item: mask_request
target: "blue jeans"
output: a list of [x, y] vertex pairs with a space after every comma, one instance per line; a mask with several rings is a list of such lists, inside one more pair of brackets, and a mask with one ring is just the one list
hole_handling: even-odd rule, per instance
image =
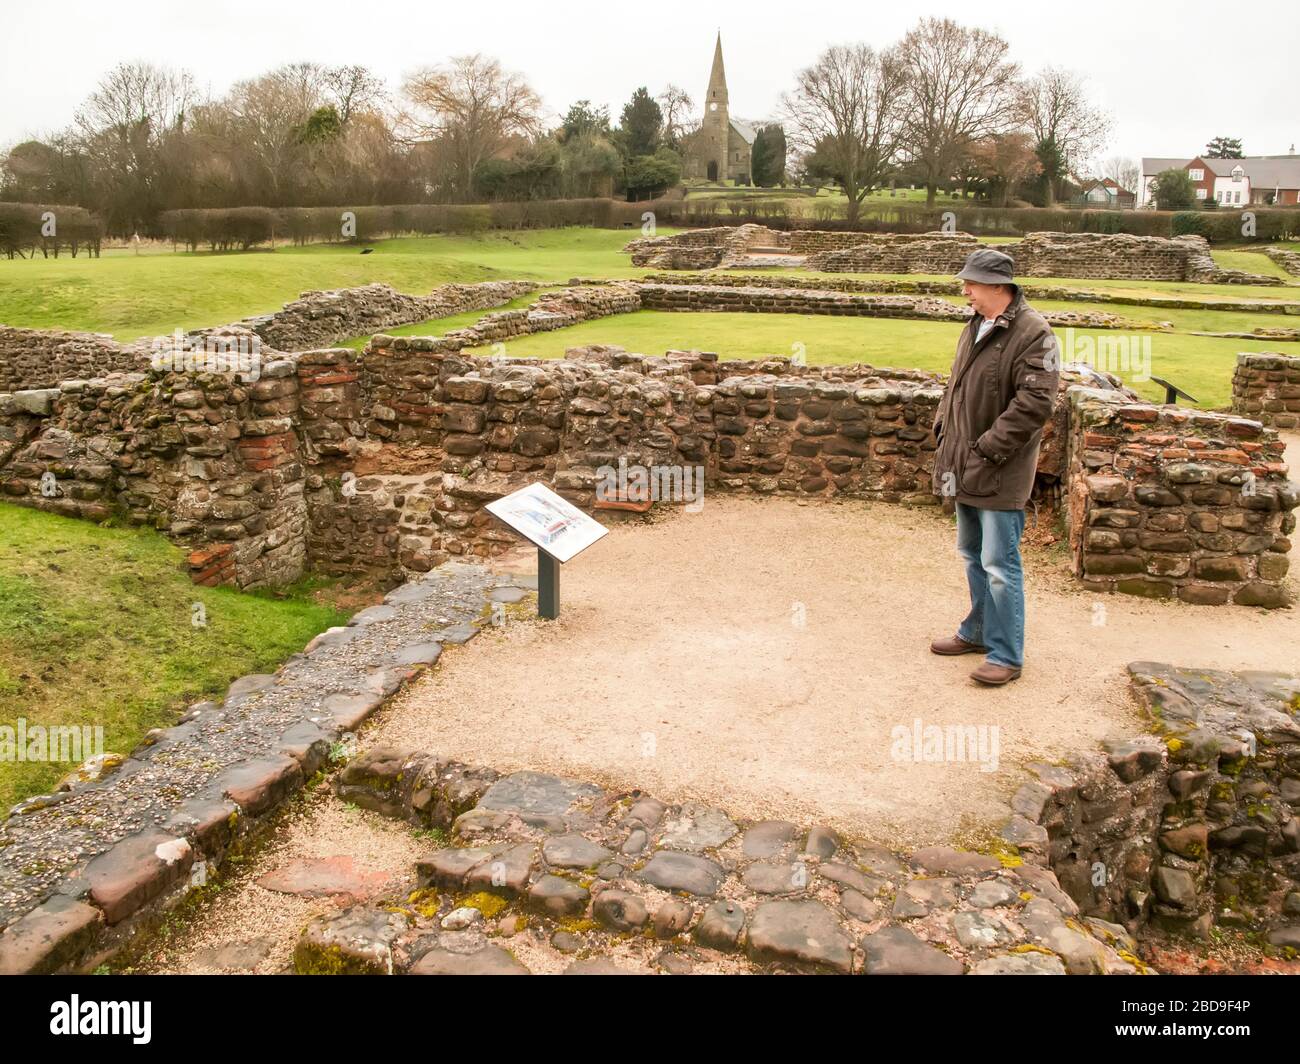
[[958, 629], [958, 636], [965, 641], [986, 646], [989, 663], [1018, 669], [1023, 666], [1024, 608], [1023, 572], [1019, 545], [1025, 522], [1024, 510], [991, 510], [957, 503], [957, 552], [964, 559], [972, 606], [971, 610]]

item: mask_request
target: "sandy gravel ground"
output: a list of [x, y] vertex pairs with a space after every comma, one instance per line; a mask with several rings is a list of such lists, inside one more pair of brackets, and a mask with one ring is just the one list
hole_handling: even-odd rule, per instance
[[[952, 522], [936, 513], [870, 503], [819, 504], [713, 495], [697, 515], [679, 512], [643, 525], [623, 524], [564, 569], [560, 621], [514, 620], [445, 655], [440, 665], [387, 707], [362, 740], [407, 745], [504, 771], [530, 768], [646, 791], [666, 800], [704, 799], [741, 816], [821, 821], [886, 844], [917, 845], [946, 840], [1001, 818], [1029, 759], [1055, 760], [1142, 728], [1128, 700], [1123, 666], [1142, 658], [1221, 668], [1282, 668], [1296, 659], [1300, 611], [1197, 607], [1086, 593], [1072, 584], [1064, 552], [1039, 552], [1028, 559], [1027, 661], [1023, 678], [1003, 689], [984, 689], [967, 678], [978, 657], [938, 658], [927, 651], [931, 637], [953, 632], [968, 603]], [[925, 725], [997, 728], [997, 762], [933, 763], [896, 757], [895, 727], [911, 731], [917, 718]]]

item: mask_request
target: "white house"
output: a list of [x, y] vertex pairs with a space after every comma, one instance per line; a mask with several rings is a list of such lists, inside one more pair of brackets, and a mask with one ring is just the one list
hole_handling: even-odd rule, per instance
[[1199, 156], [1189, 160], [1169, 158], [1142, 158], [1142, 173], [1137, 192], [1137, 207], [1153, 207], [1152, 188], [1157, 174], [1169, 169], [1183, 169], [1188, 172], [1198, 200], [1212, 199], [1226, 207], [1253, 205], [1295, 205], [1300, 202], [1300, 157], [1293, 152], [1287, 155], [1251, 157], [1239, 159], [1216, 159]]

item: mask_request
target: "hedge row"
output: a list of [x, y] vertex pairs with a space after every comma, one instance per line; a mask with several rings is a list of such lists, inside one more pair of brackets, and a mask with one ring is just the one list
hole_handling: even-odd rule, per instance
[[[926, 232], [951, 224], [959, 230], [982, 235], [1018, 236], [1037, 231], [1120, 233], [1168, 237], [1191, 233], [1203, 235], [1213, 242], [1237, 242], [1249, 237], [1263, 241], [1294, 239], [1300, 234], [1300, 210], [1252, 208], [1254, 233], [1243, 232], [1244, 214], [1238, 210], [1176, 212], [1083, 210], [1063, 208], [996, 208], [972, 204], [931, 208], [916, 204], [869, 204], [855, 225], [820, 211], [812, 218], [790, 208], [790, 201], [757, 197], [690, 199], [679, 195], [633, 203], [607, 198], [505, 202], [470, 205], [407, 205], [362, 207], [189, 209], [164, 212], [160, 219], [162, 235], [193, 250], [203, 245], [216, 250], [244, 249], [282, 239], [299, 244], [324, 241], [369, 241], [388, 235], [480, 232], [493, 229], [555, 228], [569, 226], [640, 229], [648, 212], [658, 226], [703, 227], [754, 222], [774, 228], [877, 232]], [[59, 241], [77, 238], [73, 212], [79, 212], [88, 231], [94, 231], [96, 253], [102, 226], [81, 208], [60, 208]], [[43, 208], [24, 205], [0, 205], [38, 217]], [[3, 217], [0, 213], [0, 246], [3, 250]], [[39, 231], [28, 219], [26, 232]]]
[[75, 257], [81, 250], [95, 256], [99, 256], [104, 230], [102, 221], [86, 209], [78, 206], [12, 203], [0, 202], [0, 253], [11, 259], [18, 257], [34, 257], [39, 252], [43, 257], [58, 256], [61, 251], [68, 251]]
[[482, 232], [491, 229], [553, 228], [575, 226], [615, 228], [639, 226], [647, 205], [606, 198], [526, 201], [468, 205], [409, 205], [353, 207], [184, 209], [164, 212], [159, 218], [164, 236], [193, 250], [203, 244], [215, 250], [246, 249], [257, 244], [287, 239], [298, 245], [316, 241], [369, 241], [386, 235]]
[[1295, 239], [1300, 232], [1300, 210], [1257, 207], [1249, 209], [1253, 215], [1254, 235], [1243, 232], [1244, 219], [1242, 210], [1202, 210], [1186, 212], [1095, 210], [1059, 208], [995, 208], [972, 203], [928, 208], [921, 204], [866, 204], [855, 225], [816, 207], [812, 218], [791, 210], [789, 201], [749, 200], [738, 197], [734, 200], [699, 200], [665, 204], [656, 211], [659, 223], [701, 226], [753, 222], [779, 229], [806, 229], [877, 232], [932, 232], [951, 222], [958, 230], [983, 235], [1019, 236], [1038, 231], [1112, 233], [1167, 237], [1198, 233], [1213, 242], [1237, 242], [1250, 238], [1267, 241]]

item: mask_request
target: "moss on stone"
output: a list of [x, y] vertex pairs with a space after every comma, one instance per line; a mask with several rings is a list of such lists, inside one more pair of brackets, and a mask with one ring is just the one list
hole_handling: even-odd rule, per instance
[[508, 900], [485, 890], [461, 897], [454, 904], [455, 908], [465, 907], [477, 909], [485, 919], [490, 919], [496, 916], [508, 906]]
[[422, 888], [414, 891], [408, 896], [407, 901], [413, 911], [421, 916], [431, 919], [437, 917], [441, 904], [441, 897], [437, 890], [430, 888]]

